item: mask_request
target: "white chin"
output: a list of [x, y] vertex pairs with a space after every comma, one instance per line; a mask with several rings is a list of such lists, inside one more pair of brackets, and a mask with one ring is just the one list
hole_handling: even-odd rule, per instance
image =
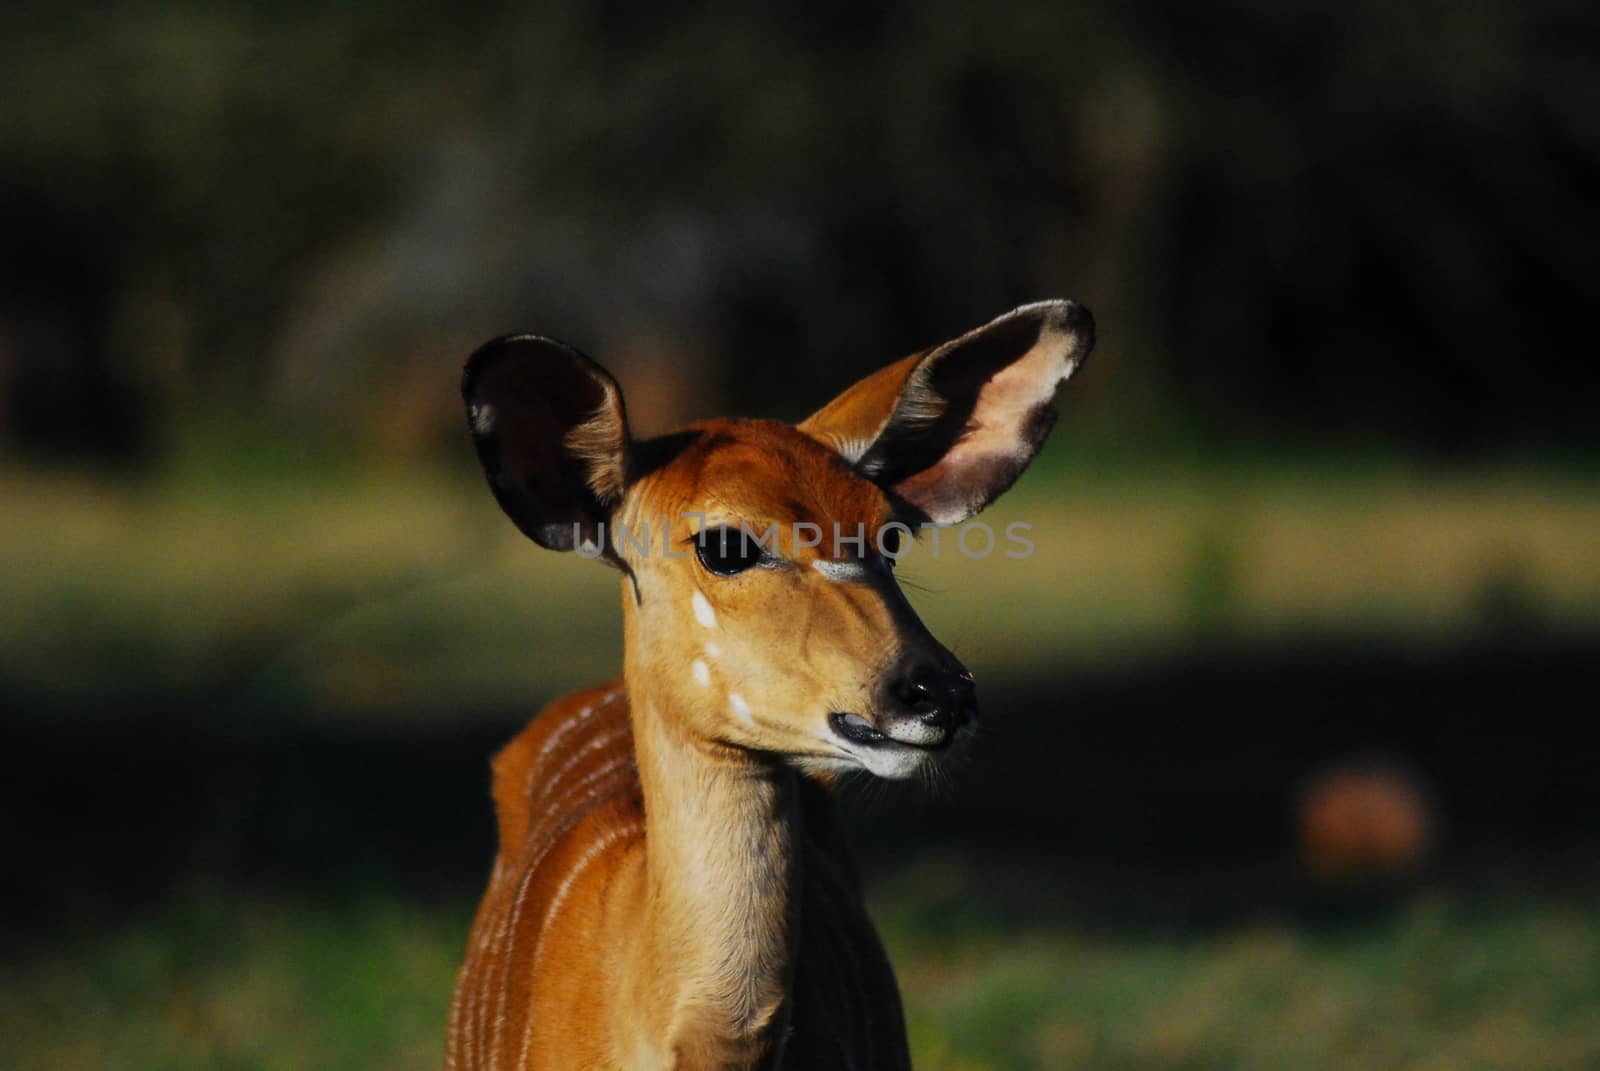
[[891, 745], [881, 745], [869, 748], [852, 749], [852, 754], [867, 771], [878, 777], [890, 780], [903, 780], [912, 777], [931, 757], [929, 752], [914, 747]]
[[885, 780], [904, 780], [910, 778], [933, 757], [927, 752], [912, 747], [879, 746], [872, 748], [851, 748], [847, 754], [818, 755], [800, 754], [789, 756], [789, 762], [803, 772], [820, 775], [839, 775], [864, 770]]

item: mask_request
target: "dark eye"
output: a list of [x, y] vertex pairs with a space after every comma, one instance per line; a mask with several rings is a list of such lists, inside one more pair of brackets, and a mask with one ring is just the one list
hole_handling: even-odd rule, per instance
[[712, 573], [721, 576], [731, 576], [742, 572], [762, 562], [765, 556], [762, 546], [743, 529], [731, 527], [717, 527], [702, 530], [696, 537], [696, 553], [703, 566]]

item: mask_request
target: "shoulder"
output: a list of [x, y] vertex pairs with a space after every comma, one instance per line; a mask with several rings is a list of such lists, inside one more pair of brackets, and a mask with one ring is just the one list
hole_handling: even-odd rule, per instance
[[639, 795], [626, 690], [619, 680], [565, 697], [551, 704], [493, 758], [493, 794], [500, 830], [501, 856], [516, 855], [523, 849], [549, 843], [575, 828], [591, 811], [615, 812], [619, 809], [602, 804], [619, 804], [624, 815]]

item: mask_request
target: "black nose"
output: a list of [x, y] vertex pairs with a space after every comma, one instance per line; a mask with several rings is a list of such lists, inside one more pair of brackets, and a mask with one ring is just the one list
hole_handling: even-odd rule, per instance
[[976, 707], [975, 685], [971, 674], [959, 666], [946, 666], [924, 663], [913, 667], [898, 681], [896, 695], [906, 707], [926, 724], [949, 732], [959, 728], [973, 717]]

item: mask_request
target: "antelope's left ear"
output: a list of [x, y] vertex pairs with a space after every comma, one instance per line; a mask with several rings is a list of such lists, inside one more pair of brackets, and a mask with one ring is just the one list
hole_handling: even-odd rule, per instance
[[467, 360], [461, 388], [473, 439], [495, 498], [517, 526], [537, 543], [551, 550], [570, 550], [589, 545], [608, 550], [603, 525], [622, 496], [628, 464], [629, 436], [621, 391], [609, 373], [575, 348], [543, 336], [514, 334], [485, 344]]
[[1069, 301], [1055, 300], [1026, 305], [938, 347], [897, 362], [859, 382], [800, 424], [798, 428], [837, 451], [864, 475], [921, 509], [934, 524], [951, 525], [973, 516], [1010, 487], [1040, 449], [1056, 418], [1052, 402], [1058, 386], [1077, 369], [1094, 345], [1094, 324], [1088, 309]]

